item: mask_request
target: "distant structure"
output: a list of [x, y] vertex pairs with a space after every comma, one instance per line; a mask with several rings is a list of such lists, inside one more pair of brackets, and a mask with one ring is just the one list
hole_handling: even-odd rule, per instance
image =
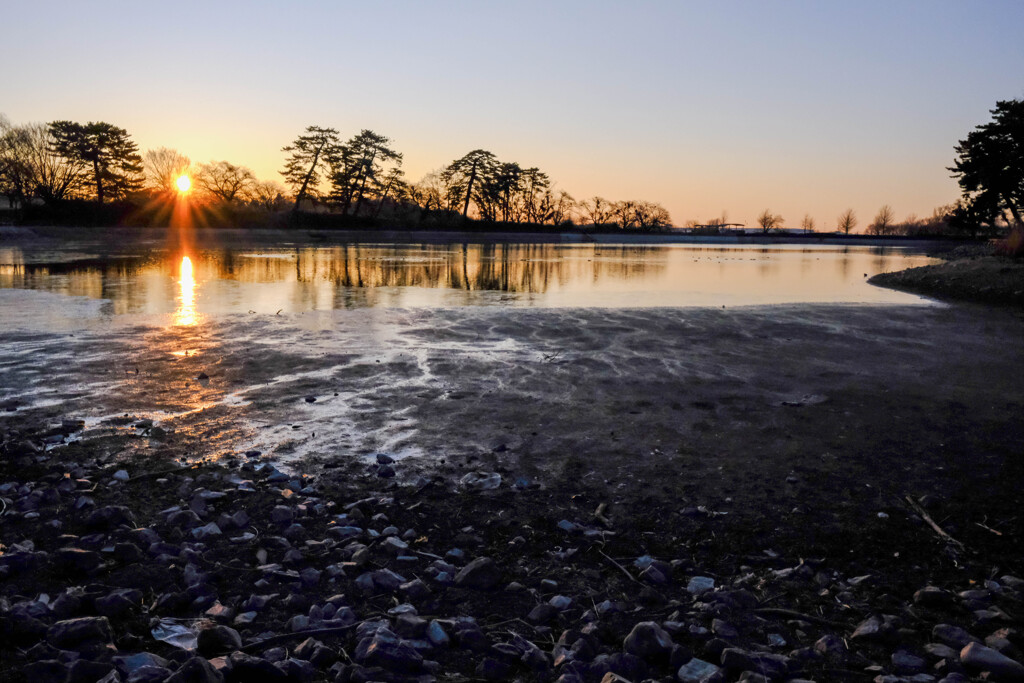
[[734, 223], [713, 223], [711, 224], [699, 224], [694, 226], [694, 229], [701, 230], [740, 228], [744, 228], [746, 224]]
[[715, 223], [705, 224], [695, 224], [683, 228], [683, 230], [692, 234], [712, 235], [735, 234], [743, 234], [745, 231], [745, 224], [737, 223]]

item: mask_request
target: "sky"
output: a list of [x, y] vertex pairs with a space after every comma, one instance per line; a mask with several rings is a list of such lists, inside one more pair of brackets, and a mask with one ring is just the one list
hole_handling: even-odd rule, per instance
[[234, 0], [195, 2], [64, 2], [0, 0], [5, 35], [0, 44], [0, 109], [13, 123], [56, 120], [107, 121], [127, 129], [141, 149], [174, 148], [197, 162], [224, 160], [250, 167], [262, 180], [280, 180], [284, 147], [309, 125], [335, 127], [346, 139], [365, 127], [390, 137], [412, 182], [476, 148], [491, 150], [500, 159], [538, 167], [575, 198], [644, 199], [665, 205], [677, 225], [719, 217], [751, 226], [764, 208], [782, 215], [793, 228], [809, 213], [819, 228], [834, 228], [838, 213], [853, 207], [863, 228], [884, 203], [899, 217], [925, 215], [960, 196], [949, 171], [957, 141], [987, 119], [997, 100], [1024, 98], [1024, 3], [1019, 0], [707, 1], [512, 0], [496, 1], [263, 2]]

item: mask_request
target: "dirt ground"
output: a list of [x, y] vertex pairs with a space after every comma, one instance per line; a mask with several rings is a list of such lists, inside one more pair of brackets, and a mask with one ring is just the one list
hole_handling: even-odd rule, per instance
[[[877, 513], [899, 509], [904, 495], [929, 495], [942, 504], [938, 515], [957, 532], [1013, 562], [1020, 562], [1021, 419], [1024, 319], [1012, 312], [971, 307], [794, 306], [735, 309], [551, 310], [456, 309], [437, 311], [366, 310], [280, 320], [225, 319], [204, 328], [151, 328], [59, 335], [4, 334], [0, 369], [10, 425], [84, 418], [101, 434], [100, 420], [123, 415], [154, 418], [170, 435], [162, 440], [131, 440], [119, 457], [161, 453], [189, 459], [212, 459], [254, 447], [304, 470], [345, 458], [360, 462], [379, 451], [406, 458], [401, 477], [441, 476], [454, 481], [473, 468], [498, 471], [508, 486], [519, 480], [570, 496], [580, 493], [654, 524], [689, 506], [728, 512], [727, 544], [737, 554], [789, 543], [803, 555], [846, 555], [853, 563], [904, 565], [909, 559], [873, 542], [896, 525], [878, 521]], [[890, 541], [911, 543], [900, 528]]]

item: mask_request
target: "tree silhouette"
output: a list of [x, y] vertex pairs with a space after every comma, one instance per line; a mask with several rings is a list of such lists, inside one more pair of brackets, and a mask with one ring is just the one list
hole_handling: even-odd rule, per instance
[[339, 144], [338, 132], [334, 129], [315, 126], [308, 126], [304, 135], [298, 136], [292, 144], [281, 149], [290, 154], [281, 173], [284, 177], [286, 183], [292, 187], [295, 194], [295, 203], [292, 211], [297, 212], [303, 200], [315, 195], [320, 183], [320, 176], [318, 170], [326, 155]]
[[884, 205], [878, 212], [872, 222], [867, 229], [868, 233], [876, 235], [887, 235], [894, 232], [895, 225], [895, 215], [893, 209], [888, 205]]
[[597, 227], [609, 223], [612, 217], [613, 204], [600, 196], [596, 196], [591, 199], [583, 202], [581, 209], [585, 217], [593, 226]]
[[[340, 202], [342, 214], [348, 214], [351, 207], [352, 215], [358, 215], [365, 198], [381, 197], [386, 186], [390, 192], [388, 174], [392, 168], [400, 168], [403, 156], [389, 147], [392, 140], [371, 130], [364, 129], [344, 144], [332, 148], [329, 152], [328, 162], [331, 168], [332, 199]], [[391, 177], [391, 187], [395, 181]]]
[[132, 141], [126, 130], [105, 122], [91, 122], [84, 124], [63, 120], [48, 124], [53, 138], [53, 152], [70, 160], [79, 160], [91, 167], [97, 202], [103, 203], [106, 198], [121, 199], [141, 187], [143, 166], [137, 144]]
[[766, 209], [755, 219], [761, 228], [763, 233], [767, 234], [774, 229], [781, 229], [784, 222], [783, 216], [773, 214], [770, 210]]
[[48, 202], [65, 199], [81, 190], [84, 177], [85, 163], [79, 159], [66, 159], [52, 152], [53, 138], [47, 125], [41, 123], [13, 126], [4, 119], [0, 121], [0, 194], [6, 195], [14, 204], [25, 205], [33, 196]]
[[187, 175], [191, 167], [191, 159], [175, 150], [162, 147], [154, 150], [148, 150], [143, 157], [145, 174], [148, 184], [156, 190], [170, 194], [175, 193], [177, 179], [183, 175]]
[[806, 213], [801, 222], [801, 226], [805, 232], [814, 232], [815, 228], [815, 221], [813, 217]]
[[199, 169], [195, 177], [196, 185], [208, 195], [227, 203], [249, 199], [252, 191], [258, 182], [250, 169], [232, 164], [226, 161], [219, 161], [200, 165]]
[[962, 191], [964, 205], [958, 216], [959, 220], [974, 220], [992, 225], [1007, 212], [1018, 227], [1022, 226], [1022, 212], [1024, 208], [1024, 101], [1020, 100], [998, 101], [991, 113], [994, 120], [978, 126], [955, 147], [957, 158], [950, 170], [957, 179]]
[[497, 164], [497, 160], [494, 154], [481, 149], [477, 149], [470, 152], [448, 165], [442, 173], [442, 179], [448, 186], [452, 193], [457, 193], [464, 198], [462, 209], [463, 218], [467, 217], [470, 200], [473, 196], [474, 187], [479, 177], [489, 178]]
[[849, 234], [858, 223], [855, 212], [851, 209], [846, 209], [837, 219], [837, 228], [845, 234]]

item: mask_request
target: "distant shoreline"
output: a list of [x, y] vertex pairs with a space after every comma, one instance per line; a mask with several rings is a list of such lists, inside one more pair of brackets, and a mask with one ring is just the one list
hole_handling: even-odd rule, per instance
[[[352, 230], [205, 228], [194, 228], [185, 237], [197, 246], [297, 244], [319, 245], [361, 243], [427, 244], [500, 243], [667, 245], [690, 244], [729, 245], [810, 245], [914, 248], [937, 252], [947, 251], [971, 241], [944, 238], [931, 239], [858, 235], [848, 236], [822, 233], [809, 235], [702, 235], [659, 233], [633, 234], [629, 233], [569, 231], [549, 232], [406, 230]], [[86, 241], [124, 245], [143, 245], [181, 241], [179, 231], [171, 228], [33, 226], [0, 226], [0, 245], [29, 245], [44, 242]]]

